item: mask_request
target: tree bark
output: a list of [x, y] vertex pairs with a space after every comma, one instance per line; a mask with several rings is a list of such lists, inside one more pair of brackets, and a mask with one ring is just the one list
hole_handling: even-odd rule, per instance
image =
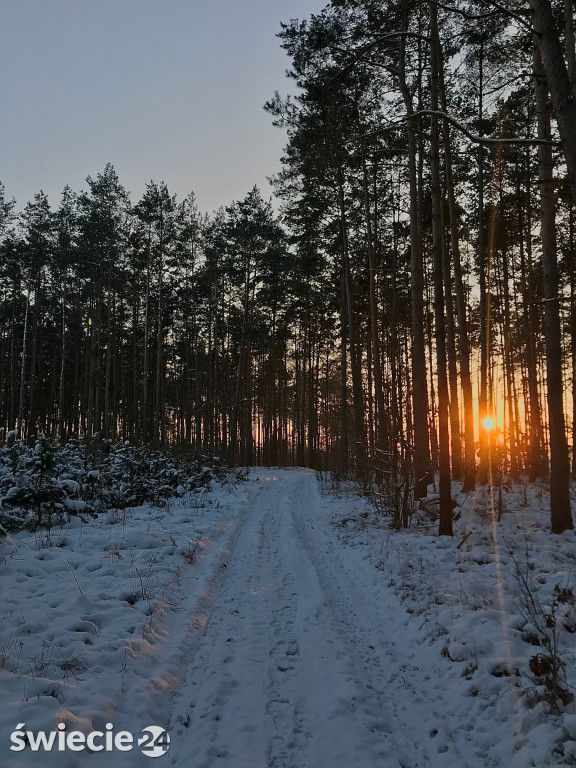
[[414, 112], [412, 96], [406, 80], [406, 59], [405, 40], [401, 37], [400, 44], [399, 82], [407, 113], [409, 193], [410, 197], [410, 229], [412, 324], [412, 385], [413, 419], [413, 456], [415, 481], [414, 498], [418, 499], [426, 496], [430, 475], [430, 457], [428, 420], [428, 399], [426, 365], [426, 353], [424, 331], [424, 274], [421, 248], [420, 217], [417, 172], [417, 154], [416, 125], [417, 119], [412, 116]]
[[[442, 241], [442, 217], [441, 212], [442, 200], [440, 174], [440, 142], [439, 119], [432, 116], [430, 147], [432, 211], [434, 298], [436, 357], [438, 388], [439, 483], [440, 508], [439, 535], [453, 535], [450, 463], [449, 403], [449, 396], [446, 357], [446, 335]], [[433, 111], [438, 109], [438, 82], [441, 58], [441, 52], [437, 26], [437, 9], [434, 2], [429, 3], [432, 39], [430, 51], [431, 67], [431, 102]]]
[[[447, 193], [450, 230], [450, 240], [452, 259], [454, 269], [455, 291], [458, 330], [460, 373], [464, 414], [464, 477], [462, 491], [466, 493], [474, 490], [476, 475], [476, 452], [474, 434], [474, 407], [470, 360], [470, 346], [468, 334], [468, 324], [466, 294], [464, 285], [458, 229], [458, 220], [453, 175], [452, 151], [448, 121], [444, 121], [443, 136], [445, 179]], [[444, 80], [444, 71], [441, 65], [439, 73], [439, 84], [440, 104], [443, 112], [447, 112], [447, 101]]]
[[[481, 143], [478, 148], [478, 251], [480, 300], [479, 298], [480, 332], [480, 382], [478, 402], [479, 440], [479, 481], [482, 485], [487, 482], [488, 474], [489, 455], [488, 436], [482, 425], [482, 421], [488, 414], [488, 352], [490, 328], [488, 309], [484, 220], [484, 148]], [[479, 73], [479, 96], [478, 109], [479, 133], [482, 133], [483, 107], [483, 75], [484, 55], [482, 39], [480, 46]]]
[[542, 57], [542, 68], [545, 75], [557, 123], [572, 190], [573, 198], [576, 199], [576, 101], [555, 22], [550, 0], [530, 0], [531, 7], [533, 12], [533, 22], [536, 33], [536, 42]]
[[[542, 255], [544, 284], [546, 359], [546, 372], [550, 443], [551, 476], [550, 481], [551, 527], [554, 534], [573, 528], [570, 501], [570, 464], [563, 409], [562, 354], [559, 302], [559, 286], [555, 226], [555, 211], [556, 203], [553, 176], [554, 164], [550, 145], [538, 145], [540, 192]], [[538, 133], [540, 138], [549, 138], [551, 134], [548, 92], [544, 77], [544, 67], [537, 47], [535, 47], [533, 60], [536, 103], [538, 116]]]

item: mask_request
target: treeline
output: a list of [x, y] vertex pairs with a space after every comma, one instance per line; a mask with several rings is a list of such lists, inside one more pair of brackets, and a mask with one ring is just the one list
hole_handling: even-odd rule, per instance
[[367, 464], [391, 475], [396, 507], [406, 506], [397, 489], [414, 484], [416, 498], [423, 495], [434, 471], [439, 471], [440, 533], [452, 534], [450, 479], [462, 480], [465, 491], [503, 473], [534, 478], [551, 474], [552, 529], [557, 532], [572, 527], [568, 481], [576, 463], [574, 427], [576, 384], [576, 263], [574, 215], [576, 192], [576, 58], [574, 48], [574, 9], [571, 1], [531, 0], [511, 7], [481, 0], [442, 3], [431, 0], [332, 0], [319, 15], [284, 24], [279, 37], [292, 62], [291, 74], [298, 86], [297, 97], [274, 96], [266, 106], [276, 123], [288, 130], [289, 140], [275, 187], [299, 252], [331, 264], [339, 276], [333, 285], [342, 387], [341, 427], [341, 463], [345, 467], [353, 454], [357, 474]]
[[[288, 142], [274, 186], [282, 204], [282, 225], [257, 190], [210, 217], [199, 213], [192, 196], [179, 203], [163, 184], [151, 183], [140, 201], [133, 205], [110, 165], [78, 195], [67, 188], [55, 211], [41, 193], [16, 217], [13, 202], [3, 202], [0, 289], [0, 341], [1, 423], [31, 441], [39, 431], [65, 439], [81, 434], [146, 443], [189, 442], [202, 451], [226, 454], [233, 463], [298, 464], [331, 469], [375, 483], [398, 521], [405, 521], [413, 497], [422, 497], [435, 472], [439, 472], [441, 533], [451, 534], [450, 480], [462, 480], [466, 491], [501, 473], [551, 478], [552, 530], [572, 528], [568, 482], [576, 463], [574, 423], [576, 392], [576, 263], [574, 213], [576, 178], [576, 69], [573, 4], [536, 0], [512, 10], [486, 2], [447, 4], [417, 0], [332, 0], [320, 15], [282, 25], [281, 43], [291, 58], [297, 97], [274, 96], [266, 106], [274, 122], [288, 130]], [[487, 415], [500, 427], [491, 433], [481, 425]]]
[[291, 463], [299, 437], [292, 425], [294, 408], [301, 407], [297, 379], [291, 372], [293, 327], [298, 321], [298, 266], [288, 254], [288, 238], [256, 188], [242, 200], [208, 218], [199, 212], [192, 195], [179, 203], [164, 184], [149, 183], [143, 198], [133, 205], [110, 164], [95, 179], [87, 178], [88, 190], [77, 194], [67, 187], [55, 211], [42, 191], [16, 216], [14, 201], [3, 201], [0, 288], [0, 339], [1, 425], [31, 443], [39, 433], [65, 441], [80, 435], [158, 444], [186, 441], [202, 451], [225, 455], [241, 463]]

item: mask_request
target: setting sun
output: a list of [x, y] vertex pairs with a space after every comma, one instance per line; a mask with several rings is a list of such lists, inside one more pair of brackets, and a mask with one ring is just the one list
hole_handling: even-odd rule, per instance
[[482, 424], [485, 430], [490, 431], [494, 428], [495, 424], [494, 420], [490, 416], [486, 416], [482, 421]]

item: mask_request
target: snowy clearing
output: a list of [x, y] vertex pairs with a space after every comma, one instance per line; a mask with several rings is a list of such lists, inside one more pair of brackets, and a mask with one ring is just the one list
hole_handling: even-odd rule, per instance
[[458, 497], [455, 540], [437, 539], [431, 523], [397, 533], [358, 496], [341, 488], [336, 494], [307, 469], [252, 469], [247, 482], [212, 486], [212, 492], [188, 493], [162, 510], [148, 505], [84, 523], [78, 518], [51, 533], [54, 546], [47, 547], [43, 533], [20, 532], [2, 543], [0, 565], [0, 761], [5, 768], [100, 766], [112, 762], [115, 768], [137, 768], [151, 764], [139, 750], [109, 753], [10, 751], [10, 733], [22, 722], [29, 731], [53, 731], [58, 722], [85, 733], [113, 722], [114, 730], [138, 734], [149, 724], [169, 729], [172, 746], [159, 763], [184, 768], [425, 768], [457, 768], [572, 765], [576, 760], [576, 717], [569, 702], [550, 715], [548, 677], [530, 660], [547, 652], [537, 614], [526, 618], [519, 578], [523, 573], [545, 617], [553, 608], [555, 647], [569, 686], [574, 685], [574, 602], [572, 590], [576, 553], [574, 532], [554, 537], [540, 529], [538, 488], [506, 493], [506, 513], [494, 528], [486, 518], [487, 495], [482, 488], [471, 498]]

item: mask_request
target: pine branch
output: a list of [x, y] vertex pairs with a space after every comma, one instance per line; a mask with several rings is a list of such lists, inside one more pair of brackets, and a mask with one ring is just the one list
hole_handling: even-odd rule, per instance
[[437, 0], [429, 0], [434, 3], [434, 5], [447, 11], [455, 13], [468, 20], [472, 20], [476, 21], [495, 17], [500, 12], [497, 10], [491, 11], [487, 13], [478, 14], [474, 14], [453, 6], [443, 4]]
[[[353, 68], [356, 63], [364, 58], [365, 54], [377, 47], [380, 43], [399, 38], [414, 38], [428, 43], [430, 39], [428, 36], [418, 33], [405, 31], [398, 31], [390, 33], [370, 33], [375, 39], [366, 45], [355, 51], [340, 50], [340, 52], [352, 54], [352, 59], [343, 68], [337, 77], [342, 77], [346, 72]], [[336, 49], [335, 45], [333, 48]]]
[[[398, 123], [405, 122], [419, 116], [433, 116], [441, 118], [449, 123], [466, 136], [471, 141], [475, 143], [488, 145], [495, 144], [522, 145], [541, 145], [560, 146], [560, 142], [546, 139], [514, 137], [505, 137], [497, 138], [482, 136], [473, 133], [454, 118], [444, 112], [428, 109], [423, 109], [410, 115], [403, 116], [394, 122]], [[360, 140], [370, 136], [377, 135], [389, 129], [383, 128], [364, 134], [356, 136], [353, 140]]]
[[535, 33], [534, 28], [519, 14], [509, 9], [502, 5], [496, 0], [488, 0], [489, 3], [502, 13], [514, 19], [529, 32]]
[[488, 0], [489, 3], [494, 6], [495, 10], [486, 13], [474, 14], [459, 8], [439, 2], [439, 0], [428, 0], [437, 6], [449, 12], [455, 13], [468, 20], [477, 21], [492, 18], [500, 14], [504, 14], [514, 19], [526, 29], [533, 33], [534, 29], [528, 23], [520, 14], [505, 7], [495, 0]]

